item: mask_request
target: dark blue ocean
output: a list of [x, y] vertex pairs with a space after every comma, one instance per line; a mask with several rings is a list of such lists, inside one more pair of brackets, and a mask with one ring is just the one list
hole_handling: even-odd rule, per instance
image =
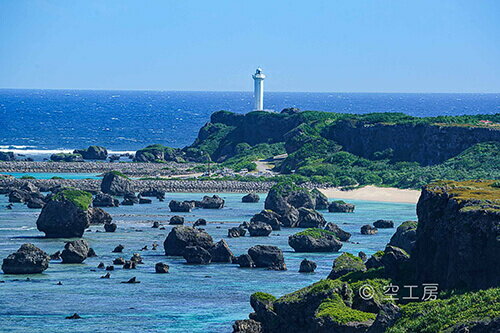
[[[100, 144], [112, 150], [135, 150], [150, 144], [159, 143], [175, 147], [182, 147], [191, 143], [196, 136], [199, 128], [208, 121], [211, 113], [220, 110], [227, 110], [242, 113], [250, 111], [253, 105], [251, 92], [188, 92], [154, 91], [90, 91], [68, 90], [10, 90], [2, 89], [0, 93], [0, 146], [31, 146], [36, 149], [71, 149], [85, 147], [91, 144]], [[404, 94], [382, 93], [288, 93], [270, 92], [265, 94], [265, 108], [278, 111], [286, 107], [297, 107], [303, 110], [313, 110], [354, 113], [385, 112], [401, 112], [416, 116], [454, 115], [483, 113], [488, 114], [500, 112], [500, 94]]]

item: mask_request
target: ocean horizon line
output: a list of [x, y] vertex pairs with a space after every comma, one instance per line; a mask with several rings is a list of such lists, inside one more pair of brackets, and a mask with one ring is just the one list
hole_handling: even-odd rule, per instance
[[[253, 94], [252, 90], [180, 90], [158, 89], [105, 89], [83, 88], [11, 88], [1, 87], [0, 91], [76, 91], [99, 92], [151, 92], [180, 93], [244, 93]], [[398, 95], [417, 95], [421, 94], [430, 95], [500, 95], [500, 92], [419, 92], [402, 92], [394, 91], [396, 92], [373, 91], [280, 91], [266, 90], [266, 94], [288, 94], [286, 93], [293, 94], [373, 94], [388, 95], [393, 94]]]

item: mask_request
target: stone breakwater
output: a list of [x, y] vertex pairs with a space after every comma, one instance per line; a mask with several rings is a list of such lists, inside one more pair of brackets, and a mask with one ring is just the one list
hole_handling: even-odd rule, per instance
[[[276, 183], [272, 182], [250, 182], [213, 180], [207, 181], [179, 180], [131, 180], [131, 188], [134, 192], [138, 192], [152, 188], [169, 192], [199, 192], [203, 193], [212, 192], [218, 192], [222, 193], [227, 192], [241, 193], [258, 192], [266, 192]], [[88, 191], [95, 192], [100, 190], [101, 179], [40, 179], [32, 180], [6, 179], [0, 181], [0, 188], [13, 187], [17, 188], [26, 183], [31, 183], [40, 188], [48, 188], [59, 185], [68, 187], [72, 187]]]
[[187, 174], [187, 170], [195, 166], [195, 164], [187, 163], [180, 164], [172, 162], [168, 163], [133, 163], [129, 162], [125, 163], [86, 162], [38, 162], [16, 161], [0, 162], [0, 172], [41, 173], [103, 173], [115, 170], [130, 176], [165, 176], [179, 174]]

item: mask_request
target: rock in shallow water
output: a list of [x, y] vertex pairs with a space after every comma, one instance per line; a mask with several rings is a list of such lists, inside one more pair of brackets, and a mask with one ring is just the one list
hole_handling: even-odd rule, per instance
[[184, 249], [183, 254], [183, 256], [187, 263], [190, 264], [208, 264], [210, 263], [212, 258], [210, 252], [206, 250], [206, 249], [200, 246], [188, 246]]
[[50, 258], [47, 253], [46, 253], [34, 245], [29, 243], [25, 243], [14, 253], [10, 254], [7, 258], [3, 259], [2, 269], [5, 274], [34, 274], [42, 272], [48, 268]]
[[391, 220], [378, 220], [373, 223], [373, 225], [374, 227], [379, 228], [394, 228], [394, 222]]
[[71, 241], [66, 243], [64, 249], [61, 254], [62, 263], [81, 263], [88, 257], [89, 249], [89, 243], [85, 240], [81, 239], [79, 240]]
[[337, 201], [333, 201], [328, 207], [329, 212], [346, 213], [351, 213], [354, 211], [355, 207], [355, 205], [346, 203], [343, 201], [339, 200]]
[[360, 230], [361, 234], [366, 235], [373, 235], [377, 233], [378, 233], [378, 229], [370, 225], [363, 225]]
[[254, 223], [250, 223], [249, 227], [248, 225], [248, 230], [251, 237], [262, 237], [269, 236], [269, 235], [272, 231], [272, 227], [268, 224], [261, 222], [256, 222]]
[[251, 257], [256, 267], [263, 267], [272, 269], [277, 270], [286, 270], [286, 267], [282, 250], [275, 246], [257, 245], [258, 246], [251, 247], [248, 251], [249, 256]]
[[250, 193], [242, 197], [242, 202], [245, 203], [254, 203], [259, 202], [260, 198], [259, 195], [258, 195], [254, 193]]
[[169, 265], [165, 264], [161, 262], [159, 262], [155, 264], [155, 272], [158, 273], [169, 273]]
[[301, 263], [300, 265], [299, 272], [308, 273], [315, 272], [313, 271], [317, 268], [317, 264], [313, 261], [310, 261], [306, 259], [304, 259]]
[[186, 247], [191, 246], [199, 246], [204, 248], [208, 250], [214, 245], [212, 237], [207, 233], [198, 229], [192, 227], [182, 226], [177, 226], [172, 229], [165, 240], [164, 243], [165, 254], [168, 256], [182, 256]]

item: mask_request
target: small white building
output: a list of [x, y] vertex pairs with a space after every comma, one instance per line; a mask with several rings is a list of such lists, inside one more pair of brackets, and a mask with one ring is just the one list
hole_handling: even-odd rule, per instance
[[254, 105], [255, 110], [260, 111], [264, 110], [263, 100], [264, 96], [264, 82], [265, 76], [262, 72], [262, 71], [261, 67], [257, 68], [255, 74], [252, 76], [254, 80], [254, 93], [255, 107]]

